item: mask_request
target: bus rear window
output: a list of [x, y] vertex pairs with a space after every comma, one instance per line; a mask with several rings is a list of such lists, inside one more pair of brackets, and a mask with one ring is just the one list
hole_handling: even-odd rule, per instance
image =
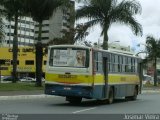
[[49, 63], [50, 66], [61, 67], [88, 67], [89, 61], [89, 50], [85, 49], [69, 48], [51, 48], [50, 54]]

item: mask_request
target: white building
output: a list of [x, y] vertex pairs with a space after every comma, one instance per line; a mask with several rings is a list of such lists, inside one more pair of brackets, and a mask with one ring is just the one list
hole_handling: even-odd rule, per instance
[[[74, 1], [71, 1], [71, 5], [72, 5], [71, 9], [64, 8], [62, 9], [58, 9], [57, 12], [54, 12], [52, 17], [50, 19], [46, 20], [43, 21], [42, 32], [42, 41], [43, 43], [47, 43], [55, 38], [60, 38], [65, 34], [61, 32], [64, 30], [70, 31], [68, 30], [72, 27], [74, 27], [74, 23], [70, 18], [73, 14], [74, 16], [74, 11], [73, 11], [75, 7], [74, 8], [75, 4]], [[38, 38], [38, 33], [39, 27], [38, 29], [38, 24], [29, 17], [22, 17], [18, 19], [18, 45], [21, 46], [33, 46]], [[4, 29], [5, 37], [3, 41], [2, 39], [1, 46], [6, 47], [12, 47], [13, 43], [14, 31], [14, 21], [9, 21], [4, 18], [3, 19], [4, 25]], [[0, 9], [3, 9], [1, 6]]]
[[[30, 46], [34, 44], [34, 20], [33, 22], [32, 18], [28, 17], [19, 17], [18, 22], [18, 45], [21, 46]], [[14, 30], [14, 26], [15, 22], [12, 20], [13, 21], [9, 21], [4, 18], [3, 19], [5, 26], [4, 25], [5, 36], [5, 40], [3, 42], [3, 46], [7, 47], [11, 47], [13, 44]]]

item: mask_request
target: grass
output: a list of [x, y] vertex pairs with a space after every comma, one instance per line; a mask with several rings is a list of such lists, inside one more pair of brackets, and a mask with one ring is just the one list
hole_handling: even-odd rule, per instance
[[44, 90], [44, 85], [41, 87], [35, 87], [35, 83], [0, 83], [0, 91], [27, 91], [40, 90]]
[[148, 84], [144, 84], [143, 87], [155, 87], [160, 88], [160, 84], [157, 84], [157, 86], [152, 85], [154, 84], [146, 83]]

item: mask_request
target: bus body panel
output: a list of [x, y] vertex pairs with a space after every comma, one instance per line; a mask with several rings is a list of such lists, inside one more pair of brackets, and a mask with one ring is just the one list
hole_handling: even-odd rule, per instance
[[[45, 94], [51, 95], [66, 96], [73, 96], [87, 98], [93, 98], [93, 84], [92, 67], [92, 59], [90, 59], [89, 60], [89, 65], [87, 68], [75, 67], [63, 67], [56, 66], [52, 67], [48, 65], [47, 66], [46, 74], [45, 79], [46, 79], [45, 84]], [[88, 54], [90, 58], [92, 57], [90, 53], [91, 51], [90, 49], [86, 49], [90, 52]], [[73, 46], [71, 47], [75, 49], [75, 47]], [[77, 49], [81, 50], [80, 48]], [[65, 46], [64, 47], [65, 49]]]
[[[109, 89], [112, 87], [114, 90], [114, 97], [116, 98], [128, 96], [132, 96], [134, 92], [135, 87], [138, 86], [139, 88], [140, 81], [138, 73], [132, 73], [114, 72], [110, 72], [109, 73], [107, 66], [101, 69], [103, 70], [99, 72], [95, 72], [95, 68], [94, 53], [97, 50], [89, 49], [89, 54], [88, 54], [90, 58], [89, 61], [89, 65], [87, 68], [83, 68], [63, 67], [53, 67], [49, 66], [49, 62], [46, 70], [46, 75], [45, 80], [46, 78], [45, 85], [45, 94], [51, 95], [66, 96], [70, 96], [86, 98], [91, 98], [100, 100], [107, 99], [108, 97]], [[108, 59], [110, 52], [98, 51], [103, 53], [102, 56]], [[104, 73], [104, 69], [107, 69], [107, 70], [106, 79]], [[73, 46], [60, 46], [60, 49], [62, 47], [75, 47]], [[85, 49], [87, 48], [83, 47], [79, 47]], [[104, 63], [102, 60], [102, 65], [104, 65]], [[59, 48], [59, 46], [56, 46], [56, 48]], [[126, 56], [122, 54], [122, 56], [128, 57]], [[131, 57], [135, 58], [132, 56], [131, 56]]]
[[[115, 98], [126, 96], [132, 96], [133, 94], [134, 89], [136, 85], [139, 85], [139, 77], [136, 75], [127, 75], [123, 74], [125, 75], [117, 74], [108, 74], [108, 81], [107, 88], [105, 89], [109, 90], [109, 88], [113, 86], [115, 90]], [[93, 98], [98, 99], [106, 99], [108, 98], [108, 94], [106, 91], [106, 96], [103, 94], [105, 93], [104, 90], [104, 76], [99, 74], [97, 75], [95, 75], [94, 78], [93, 96]]]

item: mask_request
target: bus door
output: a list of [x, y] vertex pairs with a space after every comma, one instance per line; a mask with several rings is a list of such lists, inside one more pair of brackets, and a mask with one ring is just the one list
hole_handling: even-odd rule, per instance
[[103, 57], [103, 67], [104, 81], [104, 90], [103, 95], [105, 99], [107, 96], [107, 92], [108, 78], [108, 61], [107, 57]]

